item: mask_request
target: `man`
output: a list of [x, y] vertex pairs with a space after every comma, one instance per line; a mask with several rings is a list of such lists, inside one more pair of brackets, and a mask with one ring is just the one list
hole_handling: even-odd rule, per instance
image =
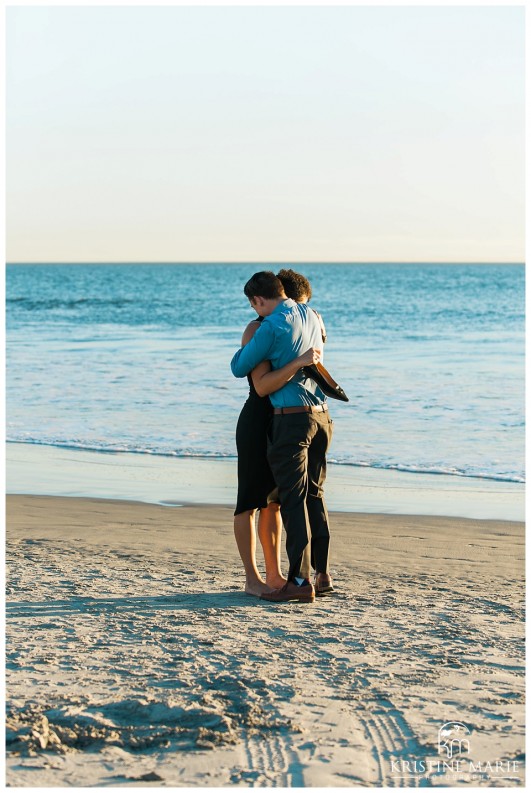
[[[268, 440], [268, 460], [278, 487], [281, 512], [287, 536], [286, 546], [289, 562], [288, 582], [284, 587], [261, 595], [262, 599], [277, 602], [293, 600], [311, 603], [316, 594], [325, 594], [333, 591], [328, 565], [329, 543], [328, 513], [323, 498], [323, 486], [326, 475], [326, 454], [332, 435], [332, 422], [329, 416], [325, 395], [312, 379], [308, 378], [301, 369], [289, 382], [270, 396], [274, 410], [273, 421]], [[300, 304], [286, 297], [282, 283], [273, 272], [264, 271], [254, 274], [244, 287], [244, 291], [255, 311], [265, 319], [248, 344], [237, 352], [231, 362], [231, 370], [236, 377], [245, 377], [262, 360], [270, 360], [273, 371], [280, 368], [311, 347], [322, 350], [322, 328], [316, 313], [305, 304]], [[310, 581], [310, 546], [313, 565], [316, 571], [315, 588]]]

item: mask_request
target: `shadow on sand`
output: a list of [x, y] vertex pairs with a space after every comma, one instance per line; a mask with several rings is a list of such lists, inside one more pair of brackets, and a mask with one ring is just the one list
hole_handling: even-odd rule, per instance
[[6, 603], [6, 619], [13, 619], [35, 617], [59, 617], [69, 613], [80, 613], [129, 612], [133, 610], [137, 613], [166, 610], [171, 611], [177, 610], [220, 609], [259, 607], [271, 608], [271, 604], [240, 591], [229, 591], [207, 592], [202, 591], [182, 593], [166, 596], [114, 597], [74, 597], [70, 599], [54, 600], [40, 602], [24, 601]]

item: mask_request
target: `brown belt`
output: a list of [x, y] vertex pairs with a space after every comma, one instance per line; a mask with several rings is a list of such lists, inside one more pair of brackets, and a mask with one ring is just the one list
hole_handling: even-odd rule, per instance
[[326, 412], [328, 408], [327, 404], [323, 403], [324, 404], [309, 406], [299, 406], [295, 407], [275, 408], [273, 413], [276, 415], [298, 413], [309, 413]]

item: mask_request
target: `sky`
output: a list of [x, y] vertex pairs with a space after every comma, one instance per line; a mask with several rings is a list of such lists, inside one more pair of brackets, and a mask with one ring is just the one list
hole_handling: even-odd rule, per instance
[[23, 6], [7, 8], [6, 207], [7, 261], [12, 262], [238, 261], [242, 262], [377, 261], [520, 262], [524, 260], [524, 7], [502, 6]]

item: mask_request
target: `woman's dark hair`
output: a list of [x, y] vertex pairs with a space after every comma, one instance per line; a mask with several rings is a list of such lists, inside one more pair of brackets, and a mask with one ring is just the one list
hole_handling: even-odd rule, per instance
[[249, 299], [254, 298], [259, 296], [268, 299], [272, 299], [283, 296], [284, 292], [283, 284], [275, 274], [271, 271], [262, 271], [254, 274], [244, 287], [244, 293]]
[[309, 301], [312, 295], [312, 291], [310, 283], [306, 277], [299, 273], [291, 269], [282, 269], [278, 272], [277, 276], [283, 285], [287, 297], [299, 302], [305, 298]]

